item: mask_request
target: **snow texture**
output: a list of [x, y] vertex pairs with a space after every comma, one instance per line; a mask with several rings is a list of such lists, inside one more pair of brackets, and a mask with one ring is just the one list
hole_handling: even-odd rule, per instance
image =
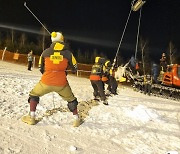
[[[119, 94], [108, 98], [109, 106], [106, 106], [101, 103], [97, 106], [95, 106], [89, 111], [89, 115], [81, 126], [77, 128], [72, 127], [73, 115], [69, 112], [58, 112], [44, 119], [36, 125], [31, 126], [26, 124], [21, 121], [21, 117], [29, 112], [29, 105], [27, 101], [29, 92], [40, 79], [41, 74], [37, 68], [34, 68], [33, 71], [28, 71], [26, 66], [0, 61], [0, 144], [0, 154], [69, 154], [73, 153], [80, 154], [164, 154], [176, 152], [180, 153], [180, 102], [146, 95], [134, 91], [130, 88], [119, 85], [118, 90]], [[89, 79], [68, 75], [68, 76], [69, 83], [78, 101], [83, 101], [93, 99], [92, 93], [93, 91]], [[40, 102], [37, 108], [37, 115], [39, 116], [49, 109], [53, 109], [54, 107], [67, 106], [67, 103], [60, 98], [56, 93], [50, 93], [40, 98]]]

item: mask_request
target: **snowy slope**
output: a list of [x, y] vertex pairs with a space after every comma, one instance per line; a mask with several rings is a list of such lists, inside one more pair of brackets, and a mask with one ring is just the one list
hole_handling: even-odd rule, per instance
[[[39, 123], [37, 125], [31, 126], [21, 122], [21, 117], [29, 111], [29, 105], [27, 102], [29, 92], [39, 80], [41, 75], [37, 68], [32, 71], [27, 71], [27, 67], [25, 66], [0, 61], [0, 144], [0, 153], [5, 154], [67, 154], [71, 153], [84, 154], [153, 154], [164, 154], [170, 151], [178, 151], [180, 154], [180, 102], [158, 98], [151, 96], [147, 96], [133, 91], [132, 89], [119, 86], [118, 91], [119, 95], [108, 98], [109, 106], [106, 106], [102, 104], [95, 106], [89, 111], [89, 115], [81, 126], [77, 128], [72, 127], [72, 114], [69, 112], [58, 112], [44, 119]], [[78, 101], [89, 100], [93, 97], [92, 92], [92, 88], [88, 79], [76, 77], [77, 76], [68, 76], [69, 82], [74, 93], [78, 100]], [[37, 114], [41, 115], [48, 109], [53, 109], [53, 101], [55, 106], [56, 107], [68, 105], [55, 93], [51, 93], [41, 97], [37, 110]]]

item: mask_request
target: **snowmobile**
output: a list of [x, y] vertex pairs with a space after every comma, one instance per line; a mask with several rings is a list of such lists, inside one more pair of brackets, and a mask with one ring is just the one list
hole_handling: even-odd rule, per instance
[[150, 93], [156, 96], [178, 100], [180, 100], [180, 64], [170, 64], [172, 65], [168, 65], [167, 68], [166, 72], [161, 71], [158, 78], [158, 82], [154, 82], [153, 79], [152, 75], [143, 75], [141, 76], [137, 74], [135, 76], [130, 70], [129, 72], [130, 68], [127, 68], [126, 73], [127, 78], [131, 78], [133, 81], [133, 88], [138, 91], [144, 92], [145, 90], [146, 85], [149, 84], [150, 86]]

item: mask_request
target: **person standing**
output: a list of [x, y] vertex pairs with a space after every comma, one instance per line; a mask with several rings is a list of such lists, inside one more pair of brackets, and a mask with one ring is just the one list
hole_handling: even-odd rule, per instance
[[28, 60], [28, 69], [30, 72], [32, 67], [33, 61], [33, 51], [31, 50], [28, 54], [27, 58]]
[[162, 53], [162, 58], [161, 56], [160, 62], [161, 70], [164, 72], [166, 72], [167, 68], [167, 59], [165, 53]]
[[103, 66], [103, 72], [102, 79], [104, 87], [104, 89], [106, 92], [105, 88], [105, 84], [107, 84], [107, 89], [106, 96], [109, 96], [111, 92], [110, 76], [110, 70], [112, 66], [110, 61], [108, 60], [106, 60]]
[[69, 109], [73, 114], [75, 119], [73, 126], [77, 128], [80, 124], [80, 119], [78, 113], [77, 107], [78, 103], [77, 99], [74, 95], [68, 82], [66, 74], [66, 70], [69, 65], [74, 73], [77, 71], [77, 63], [75, 58], [71, 52], [67, 49], [64, 43], [64, 38], [61, 32], [52, 32], [51, 35], [51, 39], [52, 43], [49, 48], [43, 51], [39, 61], [39, 68], [42, 75], [41, 79], [30, 92], [28, 101], [30, 104], [30, 114], [22, 117], [22, 121], [28, 124], [32, 125], [36, 124], [35, 115], [36, 108], [41, 96], [51, 92], [55, 92], [59, 94], [64, 100], [68, 102], [67, 105]]
[[118, 95], [117, 90], [118, 84], [115, 78], [115, 71], [116, 71], [114, 67], [113, 67], [109, 70], [110, 72], [110, 77], [109, 75], [110, 84], [110, 88], [111, 94]]
[[104, 85], [102, 80], [101, 80], [103, 72], [103, 67], [105, 60], [105, 59], [100, 57], [96, 57], [95, 59], [95, 63], [92, 67], [91, 73], [90, 76], [90, 81], [94, 91], [93, 93], [95, 100], [97, 97], [101, 97], [100, 98], [104, 105], [108, 105], [108, 102], [107, 102], [104, 90]]
[[157, 64], [155, 63], [153, 63], [151, 73], [152, 71], [153, 83], [157, 83], [156, 84], [158, 83], [159, 69]]

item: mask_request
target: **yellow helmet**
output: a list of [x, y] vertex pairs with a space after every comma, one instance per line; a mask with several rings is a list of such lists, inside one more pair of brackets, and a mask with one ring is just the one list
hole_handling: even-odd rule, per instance
[[51, 41], [54, 42], [64, 42], [64, 37], [61, 32], [52, 32], [51, 35]]
[[98, 63], [102, 65], [103, 63], [104, 65], [105, 59], [105, 58], [100, 57], [96, 57], [95, 59], [95, 63]]
[[111, 67], [112, 65], [110, 61], [108, 59], [105, 63], [105, 67]]
[[101, 57], [95, 57], [95, 63], [98, 63], [100, 58]]

